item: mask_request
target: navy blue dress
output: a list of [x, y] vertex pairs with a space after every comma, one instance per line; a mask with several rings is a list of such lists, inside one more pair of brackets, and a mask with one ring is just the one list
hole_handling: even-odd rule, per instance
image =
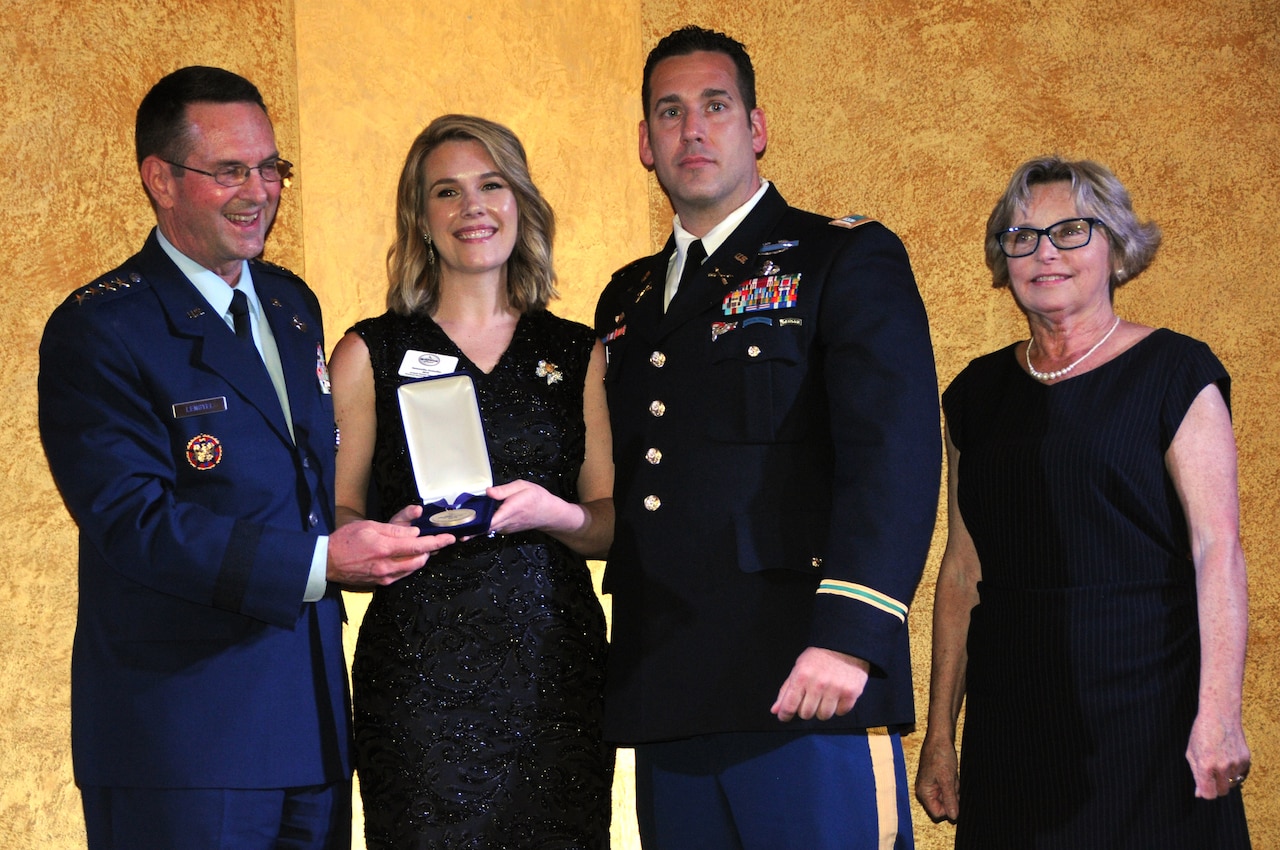
[[1021, 371], [1012, 346], [974, 360], [942, 396], [950, 434], [960, 452], [958, 502], [982, 565], [982, 578], [969, 629], [965, 720], [961, 753], [961, 806], [955, 847], [982, 850], [1248, 848], [1249, 840], [1239, 788], [1214, 802], [1194, 798], [1194, 779], [1184, 755], [1197, 708], [1199, 645], [1195, 576], [1185, 519], [1164, 456], [1187, 410], [1203, 387], [1216, 382], [1229, 402], [1229, 376], [1206, 345], [1170, 331], [1159, 329], [1111, 361], [1090, 372], [1047, 386]]
[[[606, 637], [604, 616], [583, 558], [543, 532], [528, 532], [458, 543], [432, 556], [426, 567], [390, 586], [376, 590], [361, 627], [353, 667], [356, 758], [369, 848], [488, 850], [534, 847], [562, 850], [601, 850], [608, 846], [613, 752], [601, 742]], [[371, 352], [377, 416], [374, 476], [383, 517], [417, 499], [395, 392], [406, 380], [397, 373], [407, 350], [453, 355], [476, 385], [495, 484], [525, 478], [568, 500], [577, 500], [577, 476], [584, 458], [583, 387], [595, 335], [586, 327], [540, 311], [522, 316], [509, 347], [489, 374], [479, 371], [429, 317], [388, 314], [355, 325]]]

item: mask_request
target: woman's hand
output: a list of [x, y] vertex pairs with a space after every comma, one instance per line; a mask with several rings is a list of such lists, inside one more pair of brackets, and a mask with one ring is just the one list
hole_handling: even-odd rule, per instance
[[1218, 717], [1202, 708], [1195, 719], [1186, 753], [1195, 781], [1195, 797], [1209, 799], [1225, 795], [1242, 782], [1249, 772], [1251, 764], [1251, 753], [1245, 741], [1239, 717]]
[[936, 741], [927, 736], [921, 750], [915, 789], [916, 797], [930, 817], [936, 822], [945, 818], [954, 823], [959, 816], [959, 786], [958, 761], [954, 744], [947, 741]]

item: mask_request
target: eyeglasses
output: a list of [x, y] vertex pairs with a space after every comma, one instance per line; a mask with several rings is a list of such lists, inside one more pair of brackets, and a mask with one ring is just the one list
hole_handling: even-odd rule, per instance
[[175, 167], [212, 177], [218, 184], [228, 187], [237, 187], [246, 183], [252, 171], [257, 170], [264, 182], [281, 182], [287, 187], [291, 183], [293, 163], [277, 158], [263, 162], [257, 166], [249, 166], [242, 164], [232, 164], [221, 166], [214, 172], [206, 171], [167, 160], [162, 160]]
[[1072, 250], [1086, 246], [1090, 242], [1095, 224], [1105, 226], [1101, 219], [1082, 217], [1063, 220], [1042, 229], [1031, 227], [1012, 227], [998, 233], [996, 239], [1001, 250], [1007, 258], [1015, 258], [1028, 256], [1036, 252], [1042, 236], [1047, 236], [1052, 244], [1060, 250]]

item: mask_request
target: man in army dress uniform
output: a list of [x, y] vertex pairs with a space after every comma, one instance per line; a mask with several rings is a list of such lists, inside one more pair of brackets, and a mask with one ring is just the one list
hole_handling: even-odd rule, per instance
[[595, 322], [609, 354], [606, 382], [614, 437], [616, 532], [605, 575], [605, 590], [613, 595], [612, 643], [606, 690], [606, 736], [636, 749], [638, 818], [647, 848], [911, 848], [909, 799], [899, 733], [915, 723], [906, 615], [926, 558], [937, 506], [941, 448], [936, 378], [925, 312], [902, 243], [881, 224], [858, 217], [834, 220], [791, 208], [757, 170], [768, 139], [764, 113], [756, 106], [752, 65], [741, 44], [719, 33], [688, 26], [663, 38], [646, 61], [638, 151], [644, 166], [654, 170], [676, 213], [672, 236], [660, 252], [617, 271], [600, 299]]

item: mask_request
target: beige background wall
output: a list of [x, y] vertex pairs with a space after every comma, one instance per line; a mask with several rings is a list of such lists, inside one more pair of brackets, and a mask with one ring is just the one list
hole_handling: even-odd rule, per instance
[[[464, 10], [440, 1], [253, 0], [230, 8], [187, 0], [32, 3], [0, 0], [0, 164], [9, 190], [0, 229], [0, 363], [0, 515], [0, 847], [75, 848], [84, 842], [67, 745], [68, 658], [75, 608], [75, 534], [48, 476], [35, 431], [36, 346], [45, 317], [67, 292], [136, 251], [152, 221], [133, 167], [131, 122], [139, 98], [162, 74], [187, 63], [221, 64], [258, 82], [273, 112], [282, 152], [299, 163], [301, 179], [286, 197], [267, 255], [304, 273], [325, 304], [330, 345], [354, 319], [380, 312], [395, 179], [410, 140], [431, 117], [446, 111], [472, 111], [511, 125], [528, 146], [534, 175], [559, 214], [558, 262], [564, 315], [586, 321], [607, 273], [665, 236], [671, 212], [634, 157], [640, 66], [657, 37], [685, 21], [714, 25], [742, 39], [753, 54], [772, 138], [761, 168], [793, 203], [835, 215], [856, 212], [878, 216], [905, 238], [930, 313], [942, 382], [949, 381], [970, 358], [1026, 334], [1007, 294], [990, 291], [980, 253], [981, 226], [1014, 165], [1044, 151], [1097, 158], [1112, 167], [1133, 191], [1138, 211], [1163, 225], [1166, 244], [1152, 269], [1117, 297], [1122, 316], [1200, 336], [1213, 346], [1234, 376], [1235, 426], [1241, 447], [1243, 532], [1251, 572], [1252, 628], [1245, 715], [1256, 766], [1245, 788], [1255, 848], [1280, 848], [1280, 807], [1265, 793], [1277, 775], [1280, 558], [1273, 524], [1280, 518], [1280, 352], [1274, 229], [1280, 160], [1280, 1], [1009, 2], [873, 0], [845, 3], [787, 0], [701, 5], [673, 0], [530, 0]], [[936, 546], [911, 617], [922, 712]], [[917, 845], [928, 850], [950, 846], [951, 828], [929, 824], [916, 810]], [[614, 846], [635, 847], [624, 804]], [[911, 771], [918, 735], [908, 740]]]

